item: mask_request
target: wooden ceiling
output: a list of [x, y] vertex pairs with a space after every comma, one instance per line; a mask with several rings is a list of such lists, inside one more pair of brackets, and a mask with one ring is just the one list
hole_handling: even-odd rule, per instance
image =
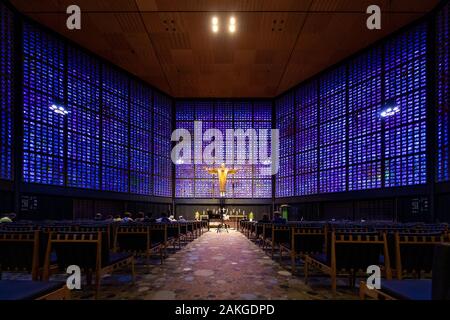
[[[20, 0], [10, 0], [13, 5], [28, 16], [67, 37], [160, 89], [176, 97], [273, 97], [420, 17], [437, 5], [439, 0], [188, 0]], [[82, 31], [69, 31], [66, 27], [66, 8], [74, 3], [82, 8]], [[378, 4], [382, 10], [382, 31], [369, 31], [366, 27], [366, 8], [372, 4]], [[237, 20], [237, 32], [231, 35], [226, 32], [212, 34], [210, 25], [213, 14], [217, 16], [224, 24], [232, 14]]]

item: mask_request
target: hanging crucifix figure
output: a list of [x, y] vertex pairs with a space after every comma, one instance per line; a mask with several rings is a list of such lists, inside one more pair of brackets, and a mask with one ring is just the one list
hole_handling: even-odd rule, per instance
[[227, 178], [228, 174], [232, 175], [237, 173], [237, 169], [232, 169], [226, 168], [224, 163], [222, 163], [221, 167], [220, 167], [216, 169], [206, 169], [208, 173], [212, 174], [213, 175], [218, 175], [219, 181], [219, 185], [220, 195], [221, 197], [225, 197], [226, 190], [226, 186]]

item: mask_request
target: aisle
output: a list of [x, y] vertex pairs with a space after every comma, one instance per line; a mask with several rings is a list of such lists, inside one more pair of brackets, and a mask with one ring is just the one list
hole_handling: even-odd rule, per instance
[[[136, 286], [129, 284], [129, 275], [114, 275], [104, 280], [99, 298], [104, 299], [204, 299], [330, 299], [329, 279], [324, 278], [312, 288], [304, 284], [301, 278], [293, 276], [276, 262], [272, 261], [262, 250], [239, 232], [221, 233], [210, 231], [166, 259], [164, 265], [153, 265], [148, 275], [144, 266], [138, 266], [138, 274]], [[339, 294], [336, 298], [356, 298], [345, 294]]]

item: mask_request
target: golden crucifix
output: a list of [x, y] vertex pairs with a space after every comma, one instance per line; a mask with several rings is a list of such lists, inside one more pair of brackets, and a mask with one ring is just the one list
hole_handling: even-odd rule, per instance
[[221, 167], [220, 167], [216, 169], [206, 169], [208, 173], [212, 174], [213, 175], [218, 175], [219, 180], [219, 184], [220, 196], [224, 198], [226, 191], [226, 186], [227, 178], [228, 174], [232, 175], [237, 173], [237, 169], [232, 169], [226, 168], [224, 163], [222, 163]]

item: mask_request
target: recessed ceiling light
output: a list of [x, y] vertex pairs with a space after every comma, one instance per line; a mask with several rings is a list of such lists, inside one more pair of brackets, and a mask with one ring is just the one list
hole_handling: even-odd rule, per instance
[[218, 19], [217, 17], [213, 17], [212, 20], [212, 24], [214, 25], [218, 25], [219, 20]]
[[230, 20], [230, 25], [235, 25], [236, 23], [236, 19], [233, 17], [231, 17]]
[[236, 26], [232, 24], [229, 26], [229, 30], [232, 34], [233, 33], [236, 31]]
[[219, 30], [219, 26], [217, 25], [213, 25], [212, 27], [212, 31], [215, 33], [217, 33]]

